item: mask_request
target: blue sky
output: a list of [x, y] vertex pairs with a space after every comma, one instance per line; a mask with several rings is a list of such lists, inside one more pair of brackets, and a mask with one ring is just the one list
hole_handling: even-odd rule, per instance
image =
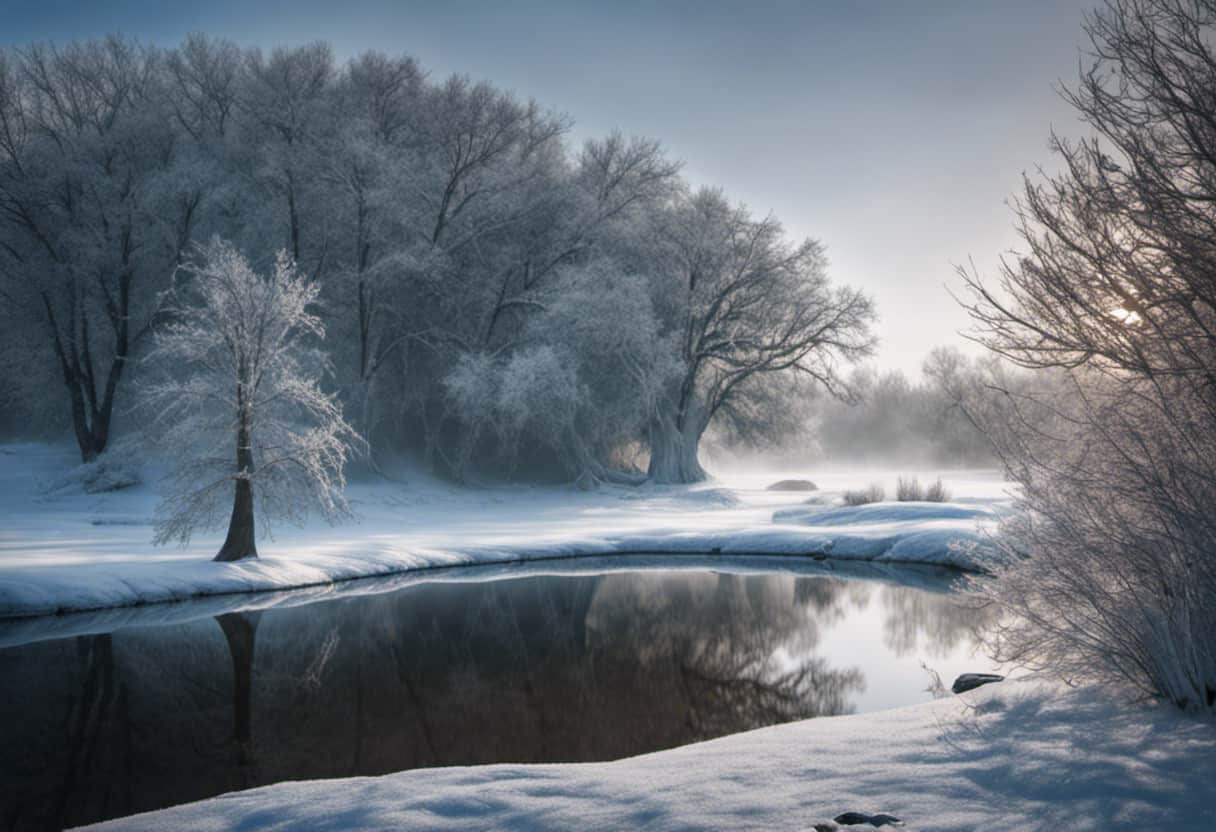
[[973, 259], [982, 272], [992, 273], [1000, 253], [1017, 245], [1006, 200], [1019, 189], [1022, 173], [1050, 161], [1046, 143], [1051, 129], [1079, 136], [1083, 131], [1055, 89], [1076, 79], [1082, 42], [1081, 16], [1093, 3], [1075, 0], [828, 2], [391, 2], [380, 0], [185, 3], [66, 0], [3, 0], [2, 43], [19, 46], [34, 40], [65, 41], [117, 31], [154, 44], [171, 45], [193, 30], [265, 47], [323, 39], [344, 59], [366, 48], [414, 54], [435, 77], [460, 72], [492, 81], [573, 118], [576, 139], [613, 130], [660, 138], [695, 183], [716, 185], [760, 213], [774, 211], [794, 237], [815, 236], [827, 246], [836, 279], [861, 286], [875, 296], [881, 318], [878, 364], [915, 372], [927, 351], [937, 344], [965, 344], [956, 332], [969, 325], [944, 288], [956, 284], [951, 265]]

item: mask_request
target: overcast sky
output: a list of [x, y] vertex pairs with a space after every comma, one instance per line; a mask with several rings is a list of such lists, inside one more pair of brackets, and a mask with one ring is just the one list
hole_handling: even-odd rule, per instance
[[1049, 130], [1078, 135], [1082, 130], [1055, 90], [1077, 77], [1082, 15], [1091, 0], [961, 0], [797, 2], [396, 2], [364, 0], [280, 2], [124, 2], [120, 0], [5, 0], [1, 42], [64, 41], [115, 31], [166, 46], [195, 30], [262, 47], [326, 39], [343, 59], [367, 48], [414, 54], [435, 77], [460, 72], [492, 81], [573, 118], [576, 138], [619, 130], [660, 138], [694, 183], [720, 186], [759, 213], [775, 212], [792, 236], [817, 238], [827, 246], [835, 279], [864, 287], [877, 300], [882, 341], [876, 363], [916, 372], [924, 355], [936, 344], [965, 344], [957, 333], [968, 324], [944, 289], [956, 283], [951, 265], [973, 259], [982, 272], [992, 273], [1000, 253], [1017, 245], [1006, 200], [1019, 189], [1022, 173], [1048, 161]]

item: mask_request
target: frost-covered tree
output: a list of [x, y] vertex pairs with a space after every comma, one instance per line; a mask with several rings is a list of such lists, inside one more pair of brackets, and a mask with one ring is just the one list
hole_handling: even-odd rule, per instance
[[177, 135], [170, 120], [160, 54], [119, 37], [58, 47], [37, 45], [18, 53], [0, 54], [0, 294], [4, 327], [19, 330], [32, 349], [22, 354], [24, 376], [53, 370], [84, 462], [91, 460], [107, 448], [121, 384], [153, 312], [155, 298], [197, 225], [206, 184], [195, 174], [192, 142]]
[[659, 401], [649, 430], [650, 476], [657, 482], [682, 483], [699, 481], [705, 476], [697, 455], [700, 439], [713, 419], [733, 409], [740, 418], [755, 418], [758, 414], [746, 413], [750, 391], [779, 381], [781, 373], [806, 375], [833, 392], [842, 388], [837, 364], [867, 356], [874, 343], [868, 327], [874, 316], [871, 301], [857, 290], [830, 285], [823, 247], [811, 240], [793, 246], [785, 240], [781, 226], [772, 216], [756, 221], [744, 207], [731, 205], [719, 191], [704, 189], [681, 197], [659, 220], [659, 237], [654, 248], [656, 306], [666, 334], [673, 338], [680, 370]]
[[1044, 181], [1027, 181], [1019, 215], [1027, 254], [1005, 265], [996, 285], [965, 273], [974, 296], [970, 308], [985, 344], [1018, 364], [1050, 372], [1048, 388], [1038, 395], [1013, 397], [985, 418], [1013, 480], [1021, 486], [1021, 513], [1010, 519], [998, 541], [1009, 558], [986, 589], [1009, 615], [993, 637], [999, 656], [1041, 665], [1063, 675], [1120, 681], [1193, 710], [1216, 710], [1216, 398], [1216, 49], [1216, 4], [1208, 0], [1113, 0], [1086, 20], [1095, 62], [1066, 97], [1096, 134], [1085, 142], [1053, 141], [1063, 170]]
[[395, 355], [410, 344], [411, 316], [403, 313], [412, 284], [409, 273], [419, 271], [420, 263], [406, 239], [410, 220], [409, 201], [401, 198], [416, 185], [416, 154], [410, 151], [417, 137], [416, 122], [423, 89], [423, 75], [412, 57], [389, 58], [378, 53], [366, 53], [353, 60], [337, 83], [333, 114], [317, 133], [318, 174], [326, 194], [326, 224], [332, 243], [327, 248], [329, 280], [324, 294], [335, 318], [331, 334], [350, 346], [337, 357], [337, 373], [357, 407], [357, 422], [364, 435], [371, 439], [371, 397], [378, 372]]
[[[482, 242], [486, 257], [481, 294], [464, 300], [462, 310], [476, 326], [455, 343], [461, 357], [444, 381], [448, 403], [464, 430], [453, 454], [459, 476], [478, 441], [514, 464], [526, 453], [587, 485], [605, 479], [637, 480], [625, 450], [643, 438], [645, 420], [653, 408], [655, 388], [666, 379], [672, 342], [659, 338], [644, 254], [639, 247], [648, 217], [673, 191], [677, 166], [667, 160], [656, 142], [613, 135], [586, 142], [571, 177], [553, 160], [544, 161], [532, 185], [516, 197], [522, 207], [513, 222]], [[535, 371], [541, 362], [555, 370], [552, 379]]]
[[147, 407], [154, 416], [162, 446], [171, 449], [176, 461], [158, 517], [156, 542], [188, 541], [196, 529], [215, 526], [231, 500], [228, 534], [215, 560], [256, 557], [255, 505], [265, 517], [282, 516], [299, 523], [314, 507], [331, 521], [349, 512], [344, 496], [344, 465], [361, 441], [343, 418], [340, 403], [319, 386], [328, 363], [314, 342], [324, 338], [324, 324], [310, 308], [318, 298], [319, 286], [298, 271], [293, 260], [281, 250], [268, 274], [258, 274], [240, 252], [218, 238], [197, 248], [193, 258], [180, 268], [164, 307], [169, 321], [159, 331], [147, 360], [165, 369], [164, 377], [147, 385]]

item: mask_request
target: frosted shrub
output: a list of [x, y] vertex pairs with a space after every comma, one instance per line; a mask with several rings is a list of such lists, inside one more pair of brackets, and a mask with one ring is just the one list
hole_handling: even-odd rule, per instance
[[[1022, 487], [1017, 513], [1005, 519], [995, 542], [1003, 557], [992, 579], [981, 582], [981, 592], [1006, 612], [1001, 623], [989, 633], [989, 644], [998, 658], [1048, 670], [1067, 678], [1120, 682], [1150, 697], [1163, 697], [1189, 710], [1216, 710], [1216, 517], [1216, 436], [1176, 383], [1167, 385], [1173, 394], [1152, 404], [1149, 384], [1088, 379], [1080, 400], [1064, 413], [1041, 402], [1021, 402], [1016, 416], [992, 427], [1010, 464], [1010, 475]], [[1172, 411], [1172, 428], [1163, 430], [1162, 407]], [[1036, 429], [1026, 428], [1025, 419], [1033, 419]]]
[[1216, 5], [1165, 0], [1112, 0], [1085, 21], [1095, 62], [1066, 97], [1096, 136], [1081, 142], [1053, 139], [1060, 172], [1043, 182], [1028, 181], [1017, 209], [1025, 251], [1003, 263], [996, 286], [964, 271], [979, 336], [993, 351], [1041, 374], [1039, 394], [1014, 393], [996, 379], [985, 386], [1002, 394], [999, 406], [972, 403], [971, 416], [985, 426], [1021, 495], [995, 542], [1005, 558], [981, 589], [1004, 613], [989, 640], [997, 658], [1038, 666], [1066, 678], [1114, 681], [1192, 711], [1216, 711], [1216, 322], [1216, 253], [1213, 249], [1216, 133], [1204, 127], [1216, 120], [1216, 60], [1211, 37]]
[[852, 506], [856, 506], [885, 501], [886, 495], [885, 490], [882, 485], [874, 483], [863, 489], [851, 490], [847, 490], [843, 493], [842, 497], [846, 505]]
[[923, 500], [929, 502], [948, 502], [951, 498], [951, 493], [944, 485], [940, 477], [926, 488], [923, 496]]
[[900, 476], [897, 481], [896, 499], [901, 502], [919, 501], [930, 502], [948, 502], [951, 496], [939, 477], [927, 487], [922, 485], [916, 477], [905, 478]]
[[921, 501], [925, 499], [925, 493], [923, 488], [916, 477], [907, 478], [899, 477], [897, 481], [896, 495], [896, 499], [901, 502], [914, 501]]

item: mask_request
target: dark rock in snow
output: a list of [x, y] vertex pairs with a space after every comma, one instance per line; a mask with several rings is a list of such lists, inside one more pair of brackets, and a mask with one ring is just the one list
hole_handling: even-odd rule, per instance
[[1005, 677], [997, 674], [981, 673], [964, 673], [957, 677], [953, 684], [951, 689], [953, 693], [960, 694], [990, 683], [1002, 681]]
[[840, 814], [833, 819], [836, 823], [847, 826], [867, 824], [874, 827], [891, 826], [900, 826], [904, 823], [897, 817], [883, 813], [868, 815], [864, 813], [850, 811]]
[[811, 481], [799, 479], [788, 479], [776, 482], [768, 486], [765, 490], [772, 491], [790, 491], [799, 492], [814, 491], [818, 490], [817, 485]]
[[811, 828], [814, 832], [838, 832], [840, 827], [836, 824], [832, 822], [822, 822], [814, 824]]

